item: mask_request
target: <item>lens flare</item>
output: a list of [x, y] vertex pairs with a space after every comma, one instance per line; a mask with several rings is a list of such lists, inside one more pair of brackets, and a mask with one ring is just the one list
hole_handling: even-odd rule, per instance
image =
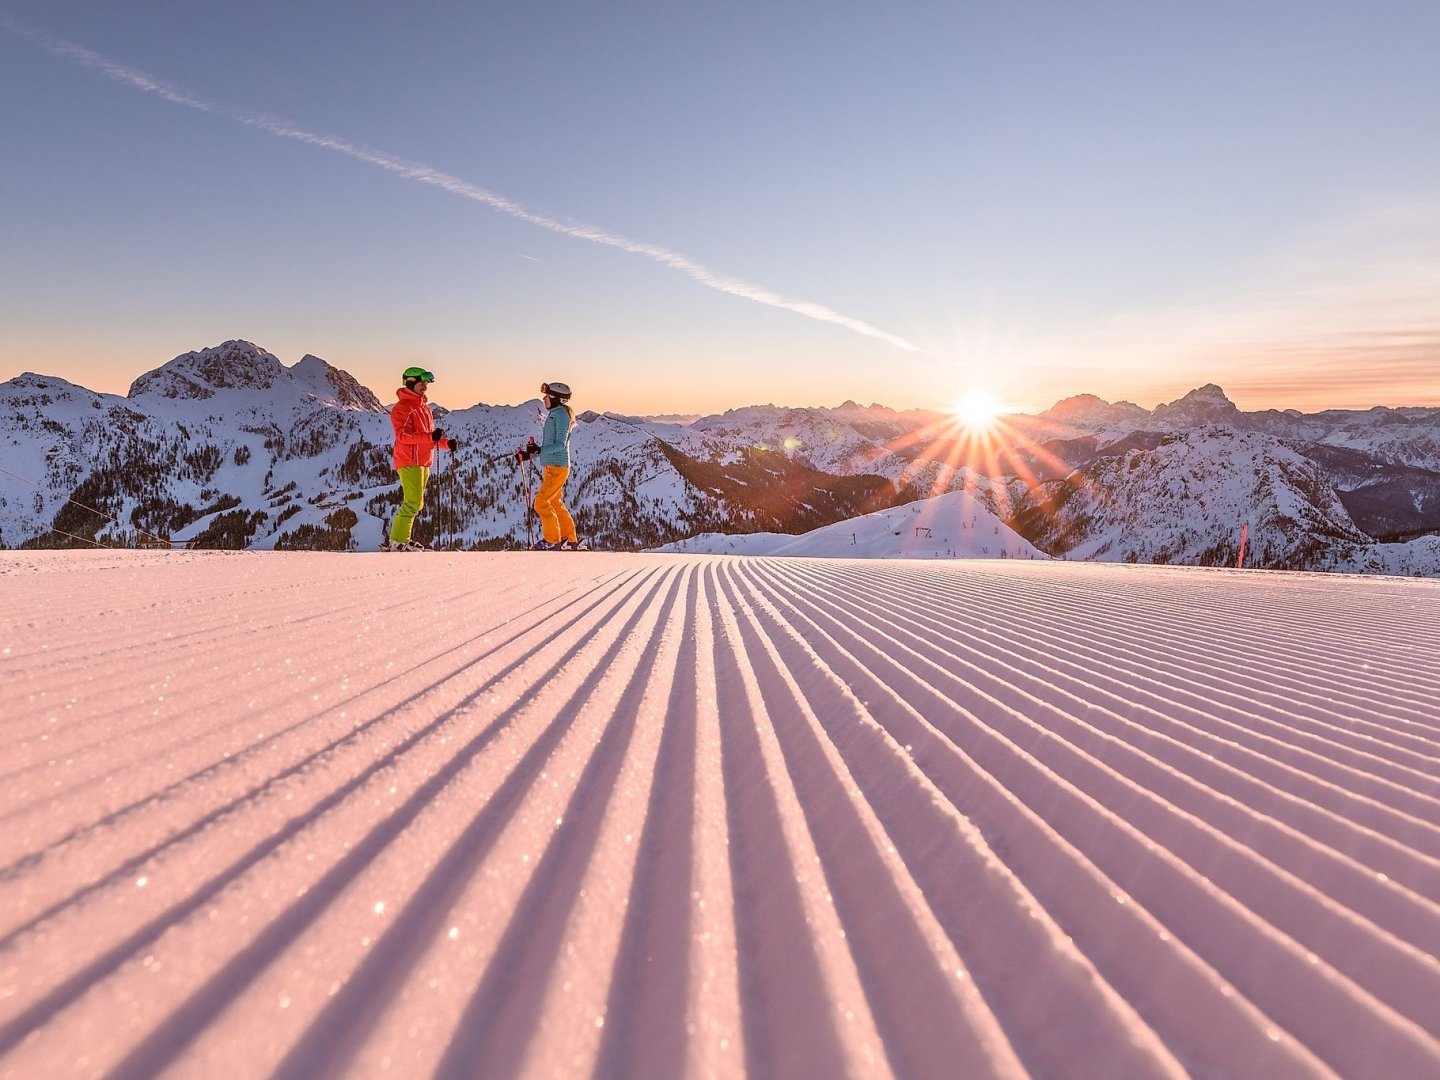
[[965, 427], [978, 431], [987, 429], [995, 425], [1000, 413], [1000, 404], [993, 396], [982, 390], [972, 390], [953, 406], [952, 413]]
[[975, 386], [935, 419], [887, 443], [887, 449], [909, 462], [897, 482], [916, 491], [922, 499], [962, 488], [982, 495], [1006, 521], [1018, 510], [1011, 497], [1010, 479], [1019, 479], [1028, 490], [1040, 485], [1042, 476], [1063, 476], [1069, 471], [1064, 462], [1035, 437], [1049, 439], [1043, 428], [1033, 429], [987, 389]]

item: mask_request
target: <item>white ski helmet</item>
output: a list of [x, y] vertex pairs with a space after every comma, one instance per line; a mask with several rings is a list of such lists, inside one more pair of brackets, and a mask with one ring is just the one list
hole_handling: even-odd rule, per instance
[[549, 396], [563, 402], [568, 400], [571, 396], [572, 392], [568, 384], [561, 382], [548, 382], [542, 383], [541, 390], [542, 394]]

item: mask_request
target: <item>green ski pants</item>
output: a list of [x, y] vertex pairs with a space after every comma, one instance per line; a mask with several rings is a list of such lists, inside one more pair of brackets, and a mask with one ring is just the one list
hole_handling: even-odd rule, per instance
[[410, 541], [414, 520], [424, 506], [424, 494], [430, 471], [427, 466], [406, 466], [398, 469], [404, 499], [393, 520], [390, 532], [390, 540], [405, 544]]

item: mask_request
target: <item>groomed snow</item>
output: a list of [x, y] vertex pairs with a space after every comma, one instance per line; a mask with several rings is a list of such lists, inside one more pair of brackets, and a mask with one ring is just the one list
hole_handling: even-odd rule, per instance
[[1033, 561], [906, 561], [602, 554], [376, 554], [0, 552], [0, 768], [0, 1075], [14, 1076], [542, 1077], [1437, 1076], [1440, 1065], [1440, 582]]

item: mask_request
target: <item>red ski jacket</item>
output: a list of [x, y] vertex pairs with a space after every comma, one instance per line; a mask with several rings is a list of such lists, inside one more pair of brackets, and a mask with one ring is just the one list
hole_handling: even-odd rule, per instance
[[431, 467], [434, 448], [450, 449], [448, 438], [443, 438], [437, 443], [433, 438], [434, 420], [426, 397], [410, 389], [402, 387], [397, 390], [398, 400], [390, 412], [395, 436], [393, 463], [395, 468], [418, 466]]

